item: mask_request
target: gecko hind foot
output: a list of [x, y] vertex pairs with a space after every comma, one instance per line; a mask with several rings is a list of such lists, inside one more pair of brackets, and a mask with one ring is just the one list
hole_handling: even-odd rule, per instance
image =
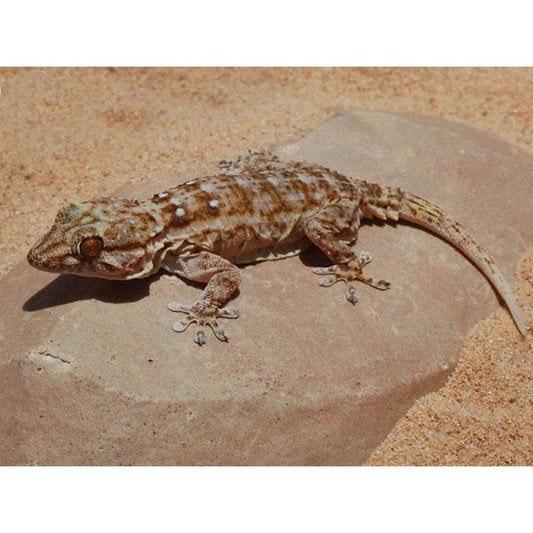
[[385, 280], [376, 280], [362, 273], [362, 268], [372, 261], [373, 257], [369, 252], [360, 252], [358, 259], [353, 260], [346, 264], [336, 264], [326, 268], [318, 267], [312, 269], [313, 273], [323, 276], [319, 281], [319, 285], [325, 287], [329, 287], [340, 281], [342, 281], [347, 284], [348, 288], [346, 295], [347, 300], [354, 304], [359, 301], [359, 297], [355, 288], [352, 283], [354, 281], [360, 281], [364, 283], [380, 290], [386, 290], [390, 288], [390, 283]]
[[181, 320], [174, 323], [172, 329], [177, 332], [182, 332], [186, 330], [190, 324], [195, 323], [197, 326], [194, 336], [194, 341], [199, 345], [204, 345], [207, 341], [205, 330], [206, 327], [211, 328], [216, 337], [221, 341], [227, 342], [229, 338], [228, 332], [224, 329], [220, 328], [216, 319], [219, 318], [236, 318], [240, 315], [237, 309], [230, 307], [221, 308], [192, 306], [172, 302], [168, 304], [168, 309], [174, 312], [182, 312], [188, 315]]

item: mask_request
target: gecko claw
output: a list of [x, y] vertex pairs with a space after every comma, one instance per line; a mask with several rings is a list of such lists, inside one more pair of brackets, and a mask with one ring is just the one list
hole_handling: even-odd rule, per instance
[[194, 335], [194, 342], [201, 346], [207, 342], [205, 331], [203, 328], [197, 328]]
[[389, 282], [385, 280], [380, 280], [371, 285], [374, 287], [380, 290], [386, 290], [390, 289], [391, 285], [390, 282]]
[[359, 296], [355, 288], [353, 287], [349, 287], [348, 291], [346, 293], [346, 299], [351, 303], [354, 305], [359, 301]]
[[218, 329], [214, 330], [213, 331], [215, 335], [220, 341], [224, 342], [228, 342], [229, 338], [229, 335], [226, 330]]

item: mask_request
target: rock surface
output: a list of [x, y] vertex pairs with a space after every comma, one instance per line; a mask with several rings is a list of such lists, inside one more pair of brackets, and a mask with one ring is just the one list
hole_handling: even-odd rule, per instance
[[[237, 305], [242, 317], [227, 324], [232, 337], [227, 345], [210, 338], [206, 346], [197, 348], [189, 333], [177, 335], [169, 328], [176, 317], [166, 310], [167, 300], [194, 302], [200, 290], [167, 275], [127, 283], [49, 275], [19, 264], [0, 284], [1, 369], [0, 463], [5, 464], [361, 464], [383, 439], [415, 399], [442, 384], [454, 365], [460, 343], [469, 329], [499, 304], [487, 280], [458, 252], [437, 237], [408, 225], [369, 224], [362, 227], [357, 248], [373, 252], [375, 259], [366, 272], [391, 281], [392, 289], [386, 293], [359, 286], [361, 301], [353, 307], [345, 301], [342, 287], [320, 288], [308, 266], [324, 260], [311, 250], [299, 257], [245, 267]], [[514, 261], [533, 238], [533, 229], [528, 222], [528, 184], [533, 168], [530, 157], [501, 140], [460, 125], [427, 117], [361, 112], [337, 116], [300, 141], [276, 148], [281, 157], [315, 161], [347, 174], [403, 188], [434, 201], [459, 220], [482, 242], [510, 281], [514, 281]], [[145, 196], [175, 183], [169, 179], [122, 189], [126, 196]]]

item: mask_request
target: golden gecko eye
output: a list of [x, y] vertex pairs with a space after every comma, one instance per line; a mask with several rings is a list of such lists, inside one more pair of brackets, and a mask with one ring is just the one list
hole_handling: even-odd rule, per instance
[[78, 249], [79, 255], [85, 258], [96, 258], [101, 252], [103, 248], [103, 240], [99, 237], [87, 237], [81, 241], [78, 245]]

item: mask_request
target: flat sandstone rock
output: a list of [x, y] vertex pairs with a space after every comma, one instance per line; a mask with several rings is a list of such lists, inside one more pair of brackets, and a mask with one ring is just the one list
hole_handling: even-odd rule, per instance
[[[440, 386], [454, 367], [460, 343], [471, 327], [500, 305], [489, 283], [466, 258], [438, 237], [410, 225], [371, 223], [362, 227], [356, 248], [373, 252], [374, 260], [364, 272], [392, 283], [391, 290], [383, 292], [359, 285], [360, 302], [354, 307], [345, 300], [343, 287], [320, 288], [308, 265], [324, 264], [323, 256], [311, 250], [298, 257], [244, 267], [240, 293], [232, 304], [240, 309], [241, 317], [226, 324], [231, 336], [229, 344], [218, 342], [212, 334], [203, 348], [192, 342], [192, 331], [176, 335], [170, 327], [177, 317], [166, 309], [167, 301], [195, 302], [200, 288], [165, 274], [144, 280], [117, 282], [41, 273], [22, 263], [0, 282], [0, 311], [1, 373], [0, 464], [361, 464], [418, 397]], [[434, 118], [358, 111], [331, 119], [303, 140], [275, 148], [280, 157], [319, 163], [349, 175], [403, 188], [437, 203], [465, 225], [493, 257], [511, 283], [515, 282], [514, 263], [533, 237], [528, 200], [533, 163], [525, 153], [498, 139], [464, 126]], [[177, 176], [171, 181], [166, 177], [120, 191], [127, 196], [149, 195], [190, 177]]]

